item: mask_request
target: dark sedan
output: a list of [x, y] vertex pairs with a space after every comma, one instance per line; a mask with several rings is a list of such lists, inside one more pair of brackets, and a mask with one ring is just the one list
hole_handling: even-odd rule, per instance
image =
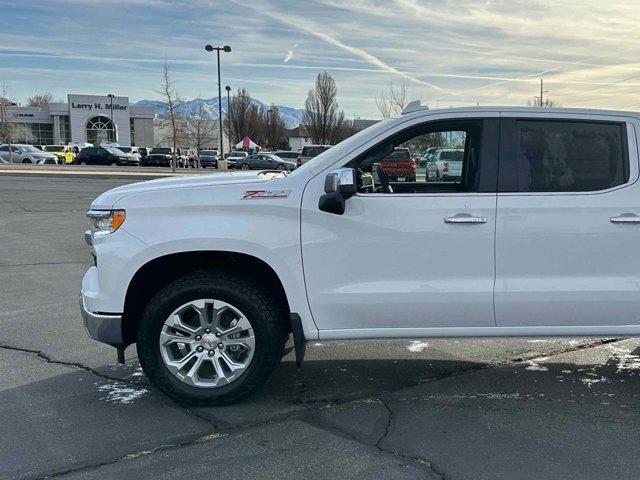
[[73, 163], [81, 165], [125, 165], [130, 163], [130, 157], [116, 148], [110, 147], [90, 147], [86, 148], [83, 148], [76, 156]]
[[168, 147], [155, 147], [150, 150], [146, 157], [140, 159], [140, 166], [156, 166], [169, 167], [171, 166], [172, 152], [172, 148]]
[[262, 170], [266, 169], [271, 170], [293, 171], [296, 167], [296, 162], [286, 160], [274, 154], [266, 154], [260, 153], [251, 155], [242, 160], [238, 160], [236, 168], [238, 169], [247, 170], [251, 169]]

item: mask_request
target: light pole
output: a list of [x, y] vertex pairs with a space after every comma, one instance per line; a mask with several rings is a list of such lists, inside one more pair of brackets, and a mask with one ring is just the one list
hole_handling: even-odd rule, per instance
[[110, 140], [115, 143], [116, 136], [115, 133], [115, 125], [113, 119], [113, 100], [115, 96], [114, 94], [108, 94], [107, 96], [110, 100], [110, 117], [112, 129], [112, 137], [114, 137]]
[[224, 155], [223, 141], [222, 120], [222, 111], [221, 107], [222, 103], [221, 98], [221, 91], [220, 58], [220, 51], [231, 52], [231, 47], [227, 45], [223, 47], [214, 47], [210, 44], [206, 44], [204, 49], [208, 52], [211, 52], [215, 50], [217, 53], [217, 62], [218, 84], [219, 124], [220, 144], [221, 159]]
[[230, 150], [231, 152], [231, 126], [230, 105], [230, 94], [231, 88], [228, 84], [225, 88], [225, 89], [227, 93], [227, 106], [228, 128], [228, 135]]

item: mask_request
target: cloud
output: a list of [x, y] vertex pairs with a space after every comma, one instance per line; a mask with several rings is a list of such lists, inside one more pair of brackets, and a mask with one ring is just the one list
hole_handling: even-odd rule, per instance
[[[396, 75], [418, 84], [426, 86], [438, 91], [444, 91], [438, 86], [411, 76], [398, 70], [364, 49], [347, 44], [335, 37], [327, 33], [317, 25], [307, 19], [286, 13], [282, 12], [273, 12], [268, 9], [262, 8], [259, 13], [294, 28], [299, 29], [316, 37], [331, 45], [335, 46], [361, 58], [371, 64], [386, 72]], [[245, 8], [254, 9], [254, 7], [242, 3], [236, 0], [231, 0], [232, 2]]]

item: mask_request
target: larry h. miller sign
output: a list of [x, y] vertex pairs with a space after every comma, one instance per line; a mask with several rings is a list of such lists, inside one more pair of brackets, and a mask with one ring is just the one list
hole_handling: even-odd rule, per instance
[[128, 97], [114, 97], [91, 95], [81, 95], [69, 94], [68, 98], [71, 138], [80, 139], [93, 143], [97, 141], [113, 140], [122, 145], [130, 145], [130, 125], [129, 102]]

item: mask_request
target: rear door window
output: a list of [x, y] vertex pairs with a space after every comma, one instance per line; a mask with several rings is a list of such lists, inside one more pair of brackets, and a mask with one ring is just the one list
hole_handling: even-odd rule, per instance
[[[610, 122], [521, 120], [507, 121], [512, 137], [510, 150], [501, 162], [501, 191], [536, 192], [586, 192], [604, 190], [628, 183], [630, 174], [625, 123]], [[503, 173], [503, 161], [507, 171]]]

